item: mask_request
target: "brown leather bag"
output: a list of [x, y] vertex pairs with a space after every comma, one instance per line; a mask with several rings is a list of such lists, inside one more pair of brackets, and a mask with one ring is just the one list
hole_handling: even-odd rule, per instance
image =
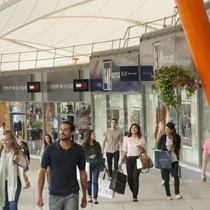
[[[146, 173], [150, 172], [149, 171], [149, 168], [152, 168], [153, 167], [153, 163], [150, 157], [148, 156], [141, 156], [137, 158], [140, 159], [141, 162], [143, 167], [140, 169], [148, 169], [148, 170]], [[141, 172], [143, 173], [142, 170]]]

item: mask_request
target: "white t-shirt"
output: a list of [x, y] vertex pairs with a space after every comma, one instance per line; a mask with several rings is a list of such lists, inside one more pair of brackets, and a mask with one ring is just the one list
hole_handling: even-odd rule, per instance
[[[13, 164], [13, 160], [12, 161], [12, 163], [10, 162], [9, 162], [11, 159], [10, 160], [11, 155], [11, 151], [10, 153], [6, 153], [6, 157], [5, 172], [5, 177], [7, 181], [8, 179], [8, 165], [10, 164]], [[22, 167], [23, 168], [25, 168], [27, 165], [26, 160], [22, 153], [20, 151], [18, 156], [19, 160], [18, 165]], [[19, 171], [17, 166], [17, 176], [19, 176]]]
[[[173, 146], [173, 140], [170, 140], [167, 135], [166, 142], [166, 147], [169, 146]], [[178, 161], [177, 157], [174, 151], [170, 153], [172, 154], [171, 155], [172, 163], [176, 161]]]
[[124, 139], [123, 146], [122, 150], [127, 152], [127, 156], [139, 156], [140, 154], [140, 152], [139, 149], [135, 146], [140, 145], [146, 150], [146, 143], [144, 137], [142, 136], [140, 140], [138, 137], [127, 137], [127, 135]]

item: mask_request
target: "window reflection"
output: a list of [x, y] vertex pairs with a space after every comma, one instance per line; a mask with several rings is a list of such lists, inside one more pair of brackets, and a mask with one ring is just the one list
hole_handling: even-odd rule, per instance
[[176, 129], [179, 130], [179, 135], [181, 136], [182, 146], [181, 151], [180, 149], [181, 154], [180, 157], [182, 161], [195, 165], [199, 165], [198, 158], [198, 135], [197, 114], [197, 92], [189, 99], [184, 99], [186, 98], [186, 94], [185, 90], [181, 90], [181, 107], [179, 119], [179, 128]]
[[91, 122], [91, 104], [89, 103], [76, 103], [75, 112], [75, 139], [76, 143], [82, 144], [84, 140], [86, 131], [92, 129]]
[[32, 102], [28, 103], [26, 103], [26, 117], [27, 131], [27, 135], [29, 142], [29, 147], [31, 151], [31, 154], [37, 154], [37, 153], [40, 149], [43, 143], [43, 138], [42, 115], [42, 103]]
[[45, 120], [46, 130], [46, 134], [51, 134], [49, 135], [53, 138], [52, 139], [54, 143], [58, 138], [58, 116], [57, 107], [57, 103], [45, 103]]
[[147, 153], [152, 159], [154, 155], [154, 151], [151, 149], [156, 149], [155, 141], [156, 139], [158, 129], [157, 127], [159, 123], [158, 120], [158, 99], [155, 86], [151, 84], [146, 84], [148, 85], [144, 85], [144, 89], [143, 87], [145, 99], [144, 108], [146, 120], [146, 129], [144, 135], [145, 133], [145, 138], [147, 142]]

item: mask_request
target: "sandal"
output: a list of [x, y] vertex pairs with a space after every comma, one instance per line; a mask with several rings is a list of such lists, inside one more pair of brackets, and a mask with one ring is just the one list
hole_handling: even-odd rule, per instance
[[88, 203], [92, 203], [93, 201], [92, 200], [92, 196], [88, 196]]

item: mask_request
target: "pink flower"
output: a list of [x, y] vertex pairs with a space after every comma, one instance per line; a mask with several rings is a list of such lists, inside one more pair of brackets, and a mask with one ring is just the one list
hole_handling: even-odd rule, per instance
[[175, 89], [177, 86], [177, 84], [175, 84], [174, 87]]
[[195, 81], [191, 81], [190, 85], [193, 87], [194, 85], [195, 87]]
[[172, 87], [174, 84], [175, 83], [171, 83]]

